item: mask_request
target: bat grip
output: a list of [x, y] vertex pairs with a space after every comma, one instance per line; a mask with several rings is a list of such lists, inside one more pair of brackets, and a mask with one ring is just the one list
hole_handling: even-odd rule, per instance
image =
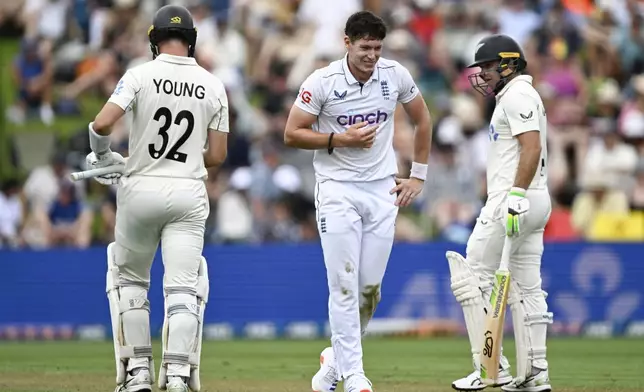
[[509, 267], [510, 255], [511, 257], [513, 241], [511, 237], [507, 236], [505, 236], [504, 244], [503, 246], [500, 265], [499, 268], [500, 271], [507, 271]]
[[121, 164], [117, 164], [101, 168], [93, 169], [77, 172], [71, 173], [70, 177], [74, 181], [78, 181], [89, 178], [115, 173], [122, 172], [125, 166]]

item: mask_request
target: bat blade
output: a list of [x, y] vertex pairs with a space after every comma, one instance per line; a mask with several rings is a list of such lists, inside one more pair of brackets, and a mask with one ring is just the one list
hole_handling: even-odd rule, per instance
[[480, 358], [481, 366], [481, 381], [487, 385], [496, 385], [499, 371], [500, 351], [502, 345], [504, 324], [510, 279], [510, 274], [508, 270], [500, 270], [495, 273], [494, 284], [490, 299], [490, 306], [486, 316], [486, 320], [483, 339], [484, 343]]

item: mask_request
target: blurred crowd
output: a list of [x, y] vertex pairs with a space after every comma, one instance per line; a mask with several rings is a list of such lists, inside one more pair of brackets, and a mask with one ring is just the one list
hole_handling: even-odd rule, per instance
[[[495, 32], [511, 35], [525, 48], [529, 72], [546, 105], [548, 116], [548, 171], [554, 210], [545, 234], [548, 241], [632, 238], [644, 222], [644, 1], [629, 0], [243, 0], [16, 0], [0, 4], [0, 30], [20, 31], [20, 52], [13, 61], [16, 94], [5, 110], [10, 124], [21, 124], [31, 118], [48, 125], [65, 116], [80, 116], [80, 101], [88, 96], [107, 100], [124, 70], [151, 59], [146, 33], [156, 8], [171, 2], [187, 6], [193, 14], [198, 30], [196, 61], [222, 79], [229, 95], [231, 124], [228, 159], [224, 167], [211, 174], [207, 182], [211, 207], [206, 236], [207, 243], [304, 242], [317, 239], [313, 199], [312, 153], [284, 148], [282, 135], [288, 112], [301, 83], [313, 70], [343, 56], [343, 27], [349, 14], [365, 8], [380, 14], [390, 27], [382, 56], [399, 61], [410, 70], [429, 106], [434, 122], [434, 144], [430, 159], [430, 173], [424, 192], [414, 205], [401, 211], [396, 228], [397, 241], [449, 240], [464, 243], [486, 198], [485, 169], [488, 122], [495, 104], [469, 88], [467, 64], [472, 60], [478, 39]], [[116, 189], [90, 182], [68, 183], [65, 174], [78, 169], [88, 149], [86, 128], [74, 132], [53, 152], [50, 164], [33, 169], [24, 180], [4, 180], [0, 197], [0, 244], [38, 248], [63, 245], [81, 247], [113, 240]], [[403, 111], [397, 110], [394, 141], [402, 177], [408, 175], [413, 151], [413, 129]], [[128, 116], [115, 129], [113, 146], [127, 154]]]

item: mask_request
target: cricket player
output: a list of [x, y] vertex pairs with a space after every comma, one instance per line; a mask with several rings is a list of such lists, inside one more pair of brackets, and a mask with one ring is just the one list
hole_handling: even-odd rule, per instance
[[498, 382], [506, 392], [542, 392], [551, 390], [546, 359], [546, 330], [553, 317], [546, 304], [546, 294], [543, 290], [540, 269], [543, 250], [543, 232], [551, 212], [550, 196], [547, 187], [547, 156], [546, 141], [547, 123], [544, 104], [532, 84], [532, 77], [525, 73], [527, 62], [520, 46], [510, 37], [503, 35], [492, 35], [480, 40], [475, 55], [475, 60], [469, 67], [480, 67], [480, 72], [470, 75], [470, 82], [475, 90], [486, 96], [495, 96], [496, 104], [489, 127], [489, 137], [487, 171], [487, 201], [479, 216], [467, 246], [465, 258], [455, 252], [446, 252], [451, 274], [451, 287], [458, 302], [462, 305], [474, 363], [474, 372], [452, 384], [454, 389], [464, 391], [477, 391], [486, 388], [480, 378], [480, 355], [483, 343], [483, 330], [485, 322], [485, 306], [489, 303], [494, 274], [499, 265], [505, 236], [513, 237], [510, 263], [511, 283], [508, 295], [508, 304], [511, 310], [517, 350], [517, 377], [513, 380], [507, 359], [501, 354]]
[[[304, 82], [289, 115], [285, 129], [284, 140], [288, 146], [315, 151], [313, 161], [316, 177], [315, 202], [329, 290], [329, 316], [332, 346], [322, 351], [320, 371], [311, 379], [313, 391], [334, 391], [339, 380], [343, 379], [346, 392], [368, 392], [373, 390], [363, 368], [361, 338], [381, 298], [381, 285], [394, 239], [395, 222], [399, 206], [408, 206], [421, 191], [427, 174], [427, 162], [431, 144], [431, 119], [424, 101], [408, 70], [397, 62], [380, 57], [387, 30], [383, 20], [370, 12], [362, 11], [351, 15], [346, 22], [344, 42], [347, 50], [345, 57], [315, 71]], [[410, 179], [397, 178], [397, 163], [392, 143], [394, 134], [394, 112], [399, 101], [416, 126], [414, 155]]]
[[[117, 195], [115, 242], [108, 246], [108, 267], [107, 288], [114, 336], [118, 392], [150, 391], [154, 379], [147, 293], [149, 288], [151, 265], [160, 240], [164, 267], [165, 316], [163, 330], [163, 351], [158, 382], [161, 389], [176, 392], [196, 391], [200, 390], [199, 371], [203, 314], [208, 295], [208, 281], [206, 261], [202, 256], [204, 230], [209, 207], [204, 180], [207, 176], [206, 168], [220, 165], [226, 157], [228, 125], [228, 103], [223, 84], [215, 77], [197, 64], [193, 57], [197, 35], [191, 14], [183, 7], [170, 5], [158, 10], [149, 31], [149, 38], [154, 60], [128, 70], [103, 108], [89, 127], [89, 138], [92, 151], [87, 158], [89, 168], [99, 168], [120, 163], [125, 164], [122, 176], [118, 173], [97, 178], [103, 184], [120, 183]], [[110, 151], [110, 127], [130, 109], [133, 115], [129, 141], [129, 157], [125, 163], [123, 157]]]

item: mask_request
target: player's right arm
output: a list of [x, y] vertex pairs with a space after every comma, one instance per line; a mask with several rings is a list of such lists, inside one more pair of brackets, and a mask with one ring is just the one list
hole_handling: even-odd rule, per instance
[[321, 78], [318, 70], [309, 76], [303, 83], [300, 89], [300, 92], [293, 105], [290, 111], [285, 128], [284, 137], [284, 143], [288, 146], [306, 150], [329, 149], [330, 152], [333, 147], [340, 147], [337, 140], [333, 140], [335, 135], [331, 133], [324, 133], [318, 132], [312, 129], [313, 124], [317, 121], [318, 117], [321, 113], [324, 102]]
[[287, 146], [301, 149], [312, 150], [339, 147], [336, 140], [330, 140], [330, 134], [326, 134], [315, 131], [311, 129], [313, 124], [317, 121], [317, 116], [303, 110], [294, 104], [290, 111], [285, 128], [284, 137], [284, 142]]
[[334, 147], [361, 147], [368, 148], [373, 145], [377, 125], [366, 127], [367, 121], [352, 126], [343, 133], [323, 133], [315, 131], [312, 127], [320, 115], [324, 101], [320, 77], [316, 71], [306, 79], [301, 88], [300, 92], [290, 111], [285, 128], [284, 137], [284, 142], [286, 146], [309, 150], [328, 149], [330, 153]]
[[[118, 83], [110, 98], [103, 107], [92, 122], [88, 126], [90, 147], [92, 151], [86, 158], [86, 163], [88, 168], [101, 168], [116, 165], [121, 165], [125, 164], [125, 159], [118, 153], [112, 152], [110, 148], [111, 142], [110, 136], [112, 127], [129, 109], [131, 111], [141, 87], [139, 80], [132, 70], [128, 70]], [[94, 178], [99, 182], [105, 185], [114, 184], [122, 174], [121, 170], [113, 173]]]
[[112, 127], [127, 111], [131, 110], [136, 101], [138, 92], [141, 90], [140, 82], [132, 70], [128, 70], [120, 80], [111, 96], [97, 115], [91, 124], [91, 128], [98, 134], [104, 136], [109, 136]]

